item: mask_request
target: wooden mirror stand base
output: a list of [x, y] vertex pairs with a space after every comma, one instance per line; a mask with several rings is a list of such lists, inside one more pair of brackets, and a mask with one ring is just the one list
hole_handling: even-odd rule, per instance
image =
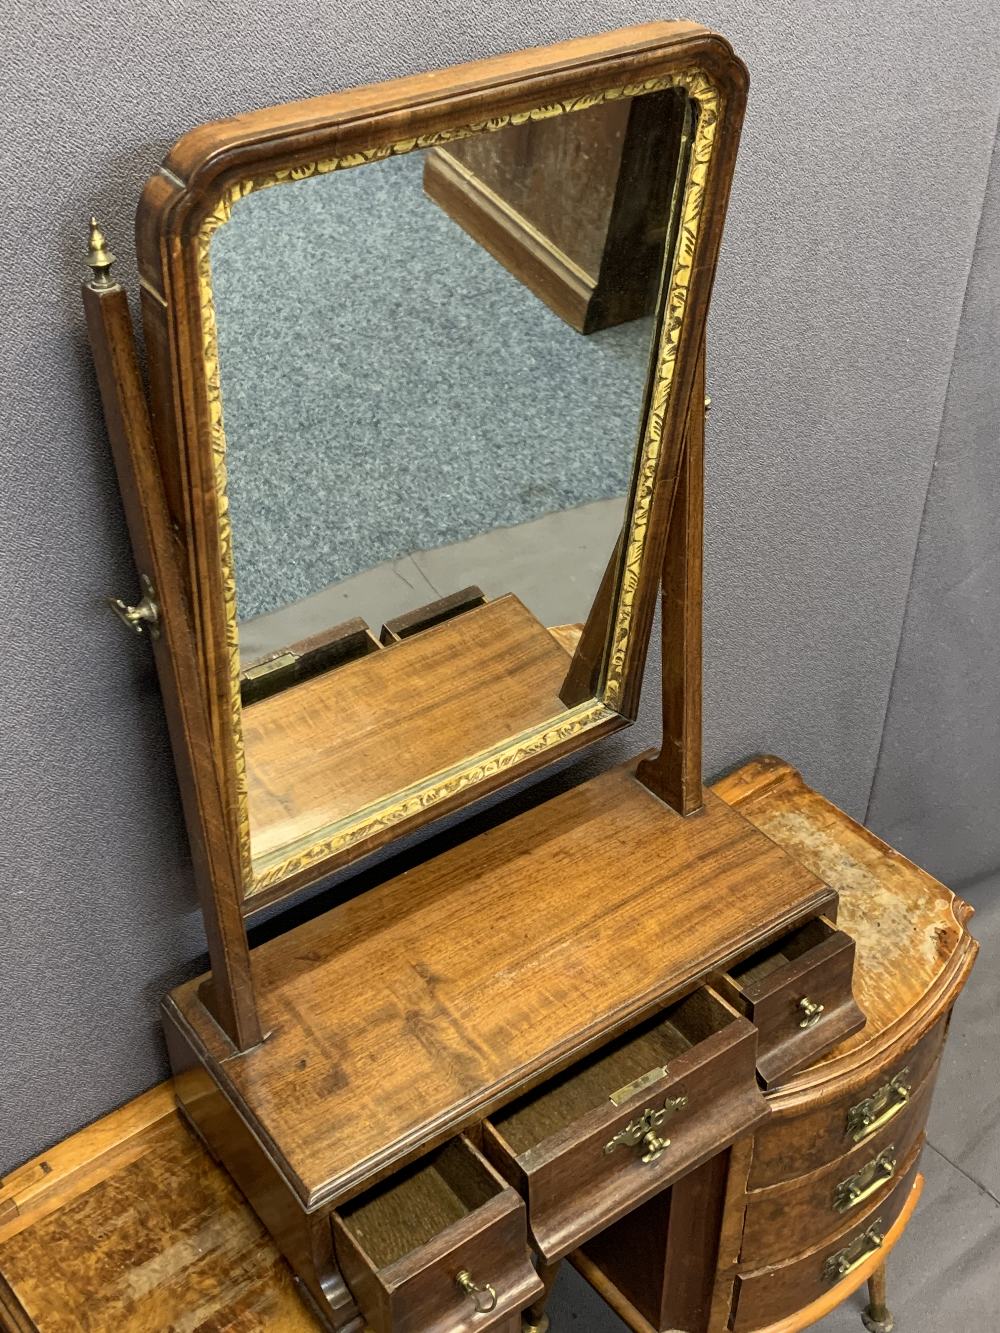
[[[681, 818], [635, 779], [636, 760], [536, 806], [258, 948], [252, 966], [266, 1040], [243, 1054], [233, 1050], [200, 1001], [198, 980], [173, 991], [163, 1010], [179, 1100], [192, 1125], [241, 1186], [333, 1329], [349, 1327], [360, 1308], [375, 1330], [454, 1330], [471, 1311], [481, 1329], [541, 1295], [527, 1244], [550, 1266], [679, 1176], [711, 1159], [767, 1116], [755, 1073], [759, 1064], [772, 1078], [801, 1066], [864, 1022], [850, 994], [854, 944], [834, 926], [836, 893], [712, 792], [696, 815]], [[486, 1295], [462, 1289], [461, 1273], [489, 1286]]]
[[[258, 1178], [238, 1177], [301, 1277], [311, 1261], [322, 1277], [323, 1324], [348, 1330], [501, 1330], [545, 1327], [545, 1296], [564, 1253], [637, 1333], [795, 1333], [870, 1282], [869, 1328], [885, 1333], [891, 1323], [882, 1270], [919, 1198], [918, 1159], [951, 1011], [976, 955], [964, 903], [805, 786], [786, 764], [764, 758], [716, 784], [704, 818], [683, 825], [728, 831], [708, 860], [718, 888], [709, 906], [693, 841], [684, 856], [693, 888], [655, 901], [645, 875], [664, 867], [665, 843], [637, 851], [634, 827], [621, 827], [586, 893], [561, 895], [566, 928], [560, 940], [539, 871], [578, 875], [565, 843], [641, 809], [627, 770], [619, 770], [533, 811], [530, 848], [506, 825], [485, 834], [481, 879], [462, 880], [473, 841], [401, 879], [340, 910], [353, 914], [339, 964], [320, 947], [339, 938], [326, 918], [257, 951], [263, 976], [281, 964], [285, 987], [269, 1013], [274, 1041], [304, 1040], [306, 1016], [360, 1005], [380, 1034], [406, 1019], [395, 1049], [371, 1044], [368, 1064], [350, 1054], [350, 1025], [316, 1027], [314, 1053], [289, 1054], [284, 1083], [254, 1078], [254, 1052], [228, 1058], [216, 1038], [217, 1066], [192, 1061], [176, 1082], [187, 1113], [237, 1174], [256, 1155]], [[16, 1171], [0, 1184], [0, 1326], [22, 1333], [63, 1333], [88, 1328], [217, 1327], [302, 1333], [317, 1328], [319, 1302], [298, 1286], [243, 1196], [183, 1128], [166, 1085]], [[273, 1107], [293, 1161], [305, 1171], [327, 1115], [351, 1153], [329, 1158], [343, 1180], [309, 1212], [261, 1132]], [[794, 1072], [778, 1075], [775, 1057], [797, 1064], [766, 1010], [783, 995], [800, 1039], [815, 1044], [827, 1023], [845, 1031]], [[503, 979], [484, 977], [479, 950], [506, 950], [525, 1004], [505, 1014], [494, 1007]], [[436, 918], [442, 954], [423, 972], [401, 959]], [[491, 885], [509, 920], [492, 944], [474, 928]], [[196, 992], [185, 988], [171, 998], [172, 1024], [189, 1050]], [[564, 1038], [568, 1012], [598, 1012], [605, 1014], [571, 1046]], [[843, 997], [844, 935], [856, 945], [852, 1000]], [[319, 974], [345, 989], [310, 999], [308, 979]], [[708, 956], [712, 932], [743, 964]], [[763, 1052], [772, 1074], [766, 1091], [751, 1076]], [[577, 933], [583, 918], [601, 938], [584, 952]], [[778, 885], [799, 898], [779, 922]], [[811, 1027], [798, 1000], [825, 1006]], [[538, 911], [517, 910], [515, 880]], [[463, 1089], [440, 1110], [448, 1079]], [[839, 895], [838, 929], [831, 924], [831, 889]], [[638, 1061], [650, 1076], [625, 1086]], [[372, 938], [387, 939], [377, 970]], [[464, 985], [487, 985], [480, 1004]], [[673, 1109], [649, 1129], [637, 1121]], [[515, 1084], [511, 1051], [526, 1070]], [[646, 987], [633, 983], [643, 961]]]

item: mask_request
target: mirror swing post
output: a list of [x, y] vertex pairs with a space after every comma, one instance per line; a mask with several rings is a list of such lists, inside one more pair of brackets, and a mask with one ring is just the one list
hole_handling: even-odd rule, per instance
[[[748, 791], [702, 787], [702, 659], [706, 317], [748, 88], [745, 68], [719, 36], [693, 23], [663, 22], [257, 112], [185, 135], [148, 183], [139, 212], [137, 242], [149, 380], [146, 390], [125, 294], [94, 224], [83, 305], [140, 585], [124, 623], [152, 641], [206, 926], [210, 974], [172, 990], [162, 1010], [179, 1109], [265, 1224], [316, 1320], [332, 1333], [539, 1333], [558, 1264], [569, 1257], [634, 1329], [752, 1333], [821, 1300], [805, 1258], [793, 1292], [772, 1253], [740, 1263], [745, 1215], [784, 1098], [800, 1121], [872, 1095], [845, 1055], [830, 1067], [851, 1085], [831, 1091], [811, 1066], [866, 1023], [853, 995], [854, 939], [837, 926], [838, 898], [819, 863], [787, 848], [757, 811], [754, 785], [800, 791], [779, 760], [751, 763]], [[285, 373], [320, 364], [317, 401], [307, 405], [333, 432], [302, 444], [299, 418], [260, 429], [273, 404], [264, 396], [248, 419], [228, 323], [234, 256], [255, 254], [253, 224], [297, 227], [308, 240], [295, 302], [324, 282], [353, 201], [374, 235], [378, 208], [414, 217], [411, 253], [440, 278], [440, 246], [452, 245], [475, 301], [456, 316], [454, 291], [429, 301], [417, 275], [389, 301], [368, 258], [331, 304], [362, 323], [295, 320], [338, 352], [321, 357], [269, 308], [245, 344], [274, 330], [293, 349]], [[626, 479], [623, 460], [598, 449], [589, 491], [562, 485], [571, 463], [517, 477], [519, 496], [540, 492], [544, 509], [483, 507], [495, 438], [462, 474], [464, 454], [511, 399], [500, 440], [534, 459], [543, 440], [531, 399], [490, 378], [431, 430], [430, 454], [405, 371], [434, 377], [461, 370], [464, 344], [508, 306], [531, 320], [547, 421], [578, 408], [601, 442], [638, 439]], [[250, 950], [246, 920], [635, 721], [658, 588], [661, 596], [663, 738], [658, 754], [642, 754], [425, 858]], [[369, 513], [424, 475], [458, 478], [430, 526], [373, 544], [371, 520], [350, 529], [364, 556], [270, 595], [273, 574], [233, 515], [260, 515], [259, 493], [294, 516], [299, 496], [274, 489], [287, 464], [301, 491], [330, 455], [345, 475], [357, 469], [355, 434], [374, 470], [359, 493]], [[570, 614], [515, 581], [541, 532], [569, 533], [606, 523], [585, 553], [590, 583]], [[568, 254], [560, 174], [601, 159], [617, 163], [599, 225], [583, 226], [598, 261]], [[613, 364], [645, 373], [638, 429], [582, 399]], [[876, 1203], [893, 1238], [919, 1192], [914, 1158]], [[864, 1168], [835, 1131], [806, 1119], [808, 1145], [829, 1148], [833, 1184]], [[393, 562], [412, 562], [423, 605], [389, 603]], [[877, 1087], [897, 1073], [894, 1052], [876, 1051]], [[643, 281], [613, 248], [619, 235], [641, 256]], [[637, 180], [656, 197], [655, 217], [627, 194]], [[425, 339], [455, 358], [424, 371]], [[662, 113], [660, 158], [641, 139]], [[838, 1215], [835, 1255], [857, 1248]], [[389, 340], [415, 309], [417, 331], [397, 345]], [[476, 344], [479, 368], [495, 370], [494, 346]], [[821, 1174], [811, 1159], [788, 1184]], [[844, 1270], [856, 1284], [870, 1273], [852, 1261]]]
[[[146, 392], [139, 366], [127, 292], [110, 274], [114, 258], [108, 251], [96, 220], [92, 220], [88, 260], [93, 277], [81, 287], [88, 335], [125, 516], [149, 613], [130, 622], [134, 631], [150, 640], [156, 664], [190, 843], [195, 880], [206, 931], [210, 968], [202, 993], [203, 1001], [238, 1050], [250, 1049], [262, 1039], [251, 972], [238, 869], [230, 855], [231, 842], [226, 832], [229, 815], [222, 805], [212, 749], [206, 742], [209, 730], [183, 582], [153, 434]], [[113, 598], [112, 605], [121, 614], [122, 601]]]
[[699, 812], [704, 806], [702, 780], [702, 607], [705, 420], [708, 408], [705, 386], [705, 348], [700, 353], [685, 431], [683, 460], [667, 535], [661, 593], [662, 687], [662, 745], [658, 756], [640, 761], [636, 777], [669, 806], [685, 817]]

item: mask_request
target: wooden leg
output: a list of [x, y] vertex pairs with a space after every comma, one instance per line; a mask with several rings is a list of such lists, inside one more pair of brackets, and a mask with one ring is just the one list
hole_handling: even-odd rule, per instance
[[522, 1314], [521, 1333], [548, 1333], [550, 1322], [546, 1309], [561, 1263], [560, 1261], [550, 1265], [542, 1265], [539, 1269], [539, 1275], [544, 1287], [544, 1293]]
[[884, 1263], [872, 1273], [868, 1283], [869, 1303], [862, 1315], [862, 1320], [869, 1333], [890, 1333], [894, 1326], [893, 1318], [886, 1302], [886, 1269]]

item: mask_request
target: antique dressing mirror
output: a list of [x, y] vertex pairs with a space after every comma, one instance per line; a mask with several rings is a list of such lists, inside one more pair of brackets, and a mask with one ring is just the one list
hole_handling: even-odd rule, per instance
[[[703, 330], [743, 101], [727, 45], [692, 23], [635, 28], [614, 42], [599, 38], [262, 112], [194, 130], [178, 143], [142, 195], [137, 232], [153, 421], [131, 420], [118, 459], [145, 595], [135, 607], [116, 606], [134, 628], [151, 630], [166, 695], [216, 978], [205, 998], [239, 1046], [258, 1032], [243, 927], [245, 916], [394, 839], [601, 738], [634, 720], [663, 559], [674, 560], [678, 668], [664, 702], [687, 729], [681, 786], [648, 764], [644, 781], [685, 813], [701, 804], [695, 721], [698, 570], [688, 559], [687, 527], [699, 521]], [[122, 375], [102, 349], [115, 286], [101, 235], [94, 233], [87, 304], [99, 373]], [[668, 530], [675, 495], [681, 508], [672, 545]], [[687, 437], [695, 487], [683, 477]], [[139, 409], [109, 406], [109, 422]]]
[[[95, 221], [83, 304], [142, 592], [119, 616], [150, 640], [159, 673], [206, 927], [210, 971], [174, 987], [161, 1005], [178, 1109], [247, 1197], [292, 1269], [307, 1320], [335, 1333], [546, 1333], [546, 1297], [568, 1256], [635, 1330], [767, 1331], [812, 1325], [829, 1281], [839, 1285], [890, 1240], [868, 1212], [840, 1216], [883, 1189], [910, 1190], [914, 1157], [894, 1186], [895, 1147], [865, 1163], [867, 1137], [927, 1101], [904, 1080], [919, 1060], [924, 1085], [943, 1036], [943, 992], [928, 1006], [904, 971], [919, 1044], [902, 1051], [876, 948], [878, 1050], [845, 1044], [867, 1021], [852, 992], [855, 940], [837, 924], [838, 894], [822, 877], [865, 839], [829, 833], [841, 818], [771, 756], [704, 790], [701, 769], [701, 575], [706, 317], [745, 103], [747, 73], [725, 40], [692, 22], [657, 23], [252, 113], [185, 134], [144, 189], [136, 227], [149, 384], [141, 376], [127, 299]], [[379, 867], [249, 948], [247, 918], [383, 846], [595, 742], [635, 720], [657, 593], [661, 591], [662, 744], [408, 858]], [[818, 1232], [811, 1242], [770, 1225], [771, 1194]], [[865, 902], [866, 949], [878, 932]]]
[[239, 644], [240, 698], [232, 719], [247, 893], [256, 896], [442, 804], [477, 795], [500, 775], [537, 764], [629, 719], [625, 677], [641, 665], [623, 568], [643, 569], [660, 408], [648, 402], [670, 369], [652, 339], [690, 271], [675, 242], [688, 194], [695, 107], [683, 88], [651, 88], [533, 110], [485, 129], [446, 132], [444, 147], [403, 143], [239, 184], [211, 219], [204, 317], [215, 321], [221, 406], [215, 429], [224, 584], [236, 588], [227, 628]]

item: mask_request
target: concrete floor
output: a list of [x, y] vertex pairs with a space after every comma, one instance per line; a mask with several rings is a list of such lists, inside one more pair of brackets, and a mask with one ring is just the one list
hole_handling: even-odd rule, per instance
[[474, 584], [490, 599], [513, 592], [543, 624], [551, 626], [585, 621], [624, 519], [624, 496], [558, 511], [527, 523], [495, 529], [470, 539], [386, 562], [279, 609], [240, 623], [240, 650], [244, 662], [254, 660], [352, 618], [361, 616], [377, 635], [383, 622]]
[[[922, 1167], [927, 1182], [915, 1215], [888, 1263], [889, 1299], [897, 1333], [943, 1333], [954, 1329], [969, 1333], [993, 1333], [1000, 1328], [1000, 967], [1000, 881], [999, 877], [964, 890], [962, 894], [978, 909], [971, 926], [982, 947], [973, 975], [958, 1003], [935, 1095]], [[552, 1333], [624, 1333], [626, 1326], [567, 1264], [558, 1278], [551, 1305]], [[863, 1290], [813, 1327], [825, 1333], [865, 1333], [859, 1315], [865, 1303]]]

